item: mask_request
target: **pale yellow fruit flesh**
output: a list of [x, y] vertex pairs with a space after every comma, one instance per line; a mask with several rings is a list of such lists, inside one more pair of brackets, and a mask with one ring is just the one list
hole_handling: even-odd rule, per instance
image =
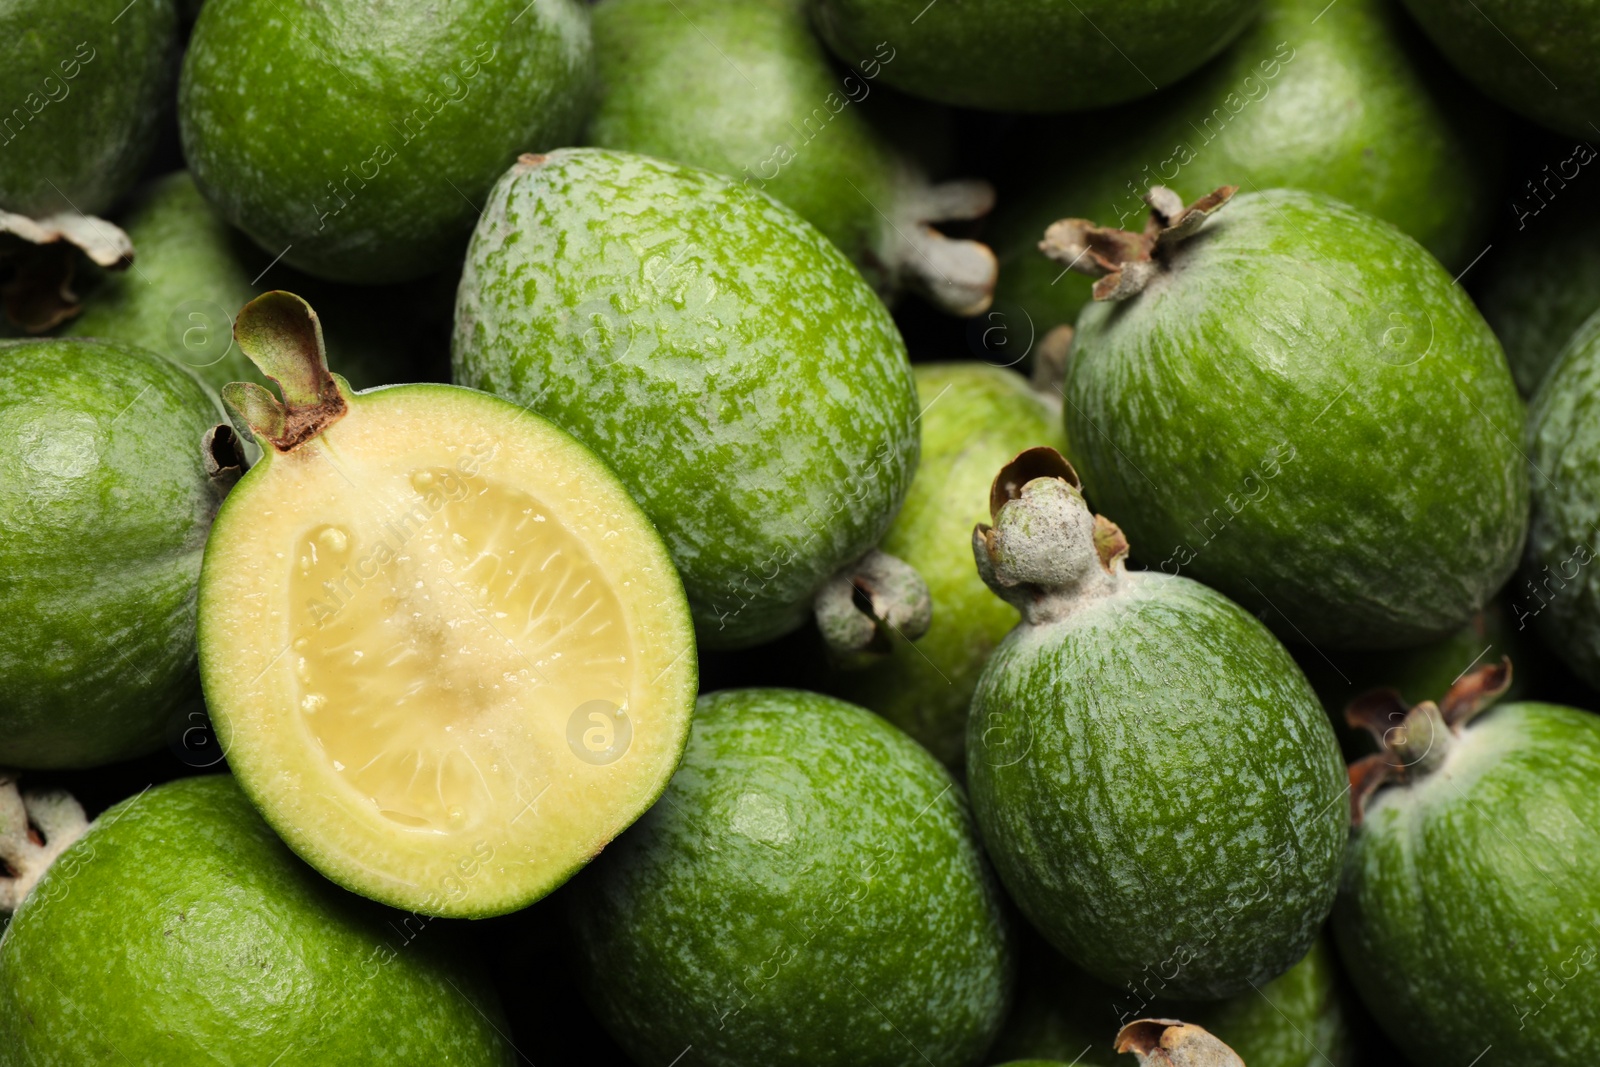
[[696, 684], [692, 630], [679, 581], [657, 536], [608, 471], [566, 435], [509, 403], [451, 387], [409, 386], [355, 396], [348, 416], [293, 453], [273, 455], [235, 488], [214, 528], [202, 580], [202, 667], [207, 696], [232, 767], [268, 819], [300, 854], [334, 880], [373, 898], [427, 914], [484, 915], [521, 907], [564, 880], [642, 812], [670, 778], [686, 735]]

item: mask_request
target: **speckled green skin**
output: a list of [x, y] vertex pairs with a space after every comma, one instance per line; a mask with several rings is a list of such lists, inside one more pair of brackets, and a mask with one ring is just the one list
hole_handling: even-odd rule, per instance
[[990, 1060], [1038, 1058], [1091, 1067], [1121, 1067], [1132, 1062], [1114, 1052], [1113, 1039], [1123, 1024], [1141, 1017], [1176, 1018], [1203, 1026], [1234, 1049], [1249, 1067], [1353, 1067], [1357, 1047], [1341, 997], [1334, 954], [1326, 938], [1319, 937], [1299, 964], [1272, 981], [1222, 1001], [1186, 1002], [1161, 998], [1159, 976], [1133, 990], [1105, 985], [1084, 973], [1044, 946], [1029, 956], [1019, 976], [1017, 1004], [990, 1054]]
[[78, 843], [61, 856], [23, 904], [0, 945], [0, 1065], [7, 1067], [74, 1067], [112, 1063], [161, 1064], [165, 1067], [351, 1067], [379, 1063], [415, 1066], [508, 1067], [515, 1062], [495, 995], [484, 976], [444, 951], [449, 931], [427, 928], [428, 920], [376, 907], [333, 886], [295, 858], [259, 817], [229, 776], [211, 776], [163, 784], [107, 811]]
[[1002, 881], [1024, 914], [1058, 950], [1101, 980], [1120, 986], [1161, 977], [1168, 996], [1209, 999], [1232, 995], [1281, 975], [1306, 953], [1332, 903], [1348, 821], [1343, 766], [1331, 726], [1297, 665], [1265, 627], [1226, 598], [1190, 579], [1130, 571], [1107, 594], [1081, 597], [1055, 622], [1019, 626], [991, 656], [977, 687], [969, 719], [968, 780], [977, 819]]
[[1468, 727], [1440, 769], [1416, 782], [1382, 789], [1369, 801], [1364, 825], [1354, 831], [1334, 922], [1339, 950], [1363, 999], [1387, 1032], [1419, 1067], [1464, 1064], [1492, 1043], [1491, 1059], [1508, 1067], [1560, 1067], [1593, 1063], [1600, 1054], [1600, 808], [1600, 717], [1550, 704], [1518, 703], [1492, 709]]
[[606, 0], [594, 9], [594, 27], [601, 96], [585, 136], [588, 144], [665, 158], [713, 170], [778, 198], [819, 229], [883, 289], [881, 249], [896, 219], [904, 163], [872, 121], [874, 79], [865, 75], [882, 73], [882, 57], [867, 53], [843, 75], [837, 72], [794, 0]]
[[6, 41], [0, 73], [0, 209], [36, 217], [62, 212], [102, 213], [134, 183], [151, 150], [176, 68], [178, 19], [173, 0], [143, 0], [129, 9], [125, 0], [0, 0], [0, 40]]
[[975, 363], [934, 363], [915, 366], [917, 388], [927, 407], [921, 420], [922, 456], [918, 472], [900, 512], [881, 544], [883, 550], [910, 563], [926, 581], [933, 599], [933, 623], [916, 644], [893, 638], [890, 653], [861, 668], [831, 671], [825, 688], [875, 711], [909, 733], [949, 766], [965, 762], [967, 710], [982, 667], [991, 651], [1019, 621], [1018, 611], [992, 594], [974, 570], [971, 543], [972, 527], [989, 520], [989, 488], [997, 470], [1023, 449], [1041, 445], [1063, 449], [1059, 411], [1013, 371]]
[[417, 293], [339, 285], [314, 279], [272, 260], [226, 223], [198, 191], [188, 172], [176, 172], [152, 184], [122, 223], [138, 251], [137, 270], [97, 273], [98, 285], [88, 292], [83, 312], [67, 324], [63, 335], [104, 338], [142, 346], [188, 366], [216, 390], [233, 381], [267, 382], [231, 340], [231, 318], [251, 299], [270, 288], [287, 289], [314, 303], [324, 330], [330, 366], [358, 388], [428, 379], [443, 372], [445, 342], [440, 331], [419, 330]]
[[963, 3], [927, 4], [926, 0], [812, 0], [811, 11], [818, 32], [840, 59], [851, 64], [872, 54], [881, 41], [896, 49], [895, 60], [882, 71], [886, 83], [914, 95], [958, 106], [1015, 111], [1067, 111], [1102, 107], [1144, 96], [1196, 69], [1238, 35], [1259, 9], [1259, 0], [1141, 0], [1117, 3], [1112, 0], [990, 0], [980, 6]]
[[928, 754], [890, 725], [855, 705], [798, 690], [731, 690], [701, 698], [683, 764], [660, 802], [597, 860], [569, 891], [583, 985], [598, 1017], [637, 1062], [666, 1064], [692, 1044], [681, 1064], [786, 1067], [957, 1067], [974, 1064], [992, 1039], [1009, 1001], [1011, 961], [999, 893], [981, 857], [962, 790]]
[[[1581, 194], [1552, 200], [1548, 209], [1539, 209], [1539, 201], [1523, 189], [1512, 204], [1521, 208], [1520, 228], [1515, 224], [1484, 259], [1474, 292], [1482, 312], [1504, 346], [1509, 366], [1521, 392], [1532, 396], [1573, 334], [1600, 305], [1600, 215], [1589, 198]], [[1567, 160], [1594, 162], [1593, 150], [1579, 145]], [[1551, 174], [1573, 165], [1558, 158]], [[1550, 188], [1561, 180], [1557, 174]]]
[[799, 627], [821, 582], [877, 544], [899, 507], [918, 463], [917, 394], [904, 345], [886, 309], [845, 257], [815, 229], [773, 199], [709, 172], [619, 152], [581, 149], [553, 152], [543, 163], [518, 164], [496, 185], [473, 240], [457, 298], [453, 380], [528, 405], [564, 427], [609, 463], [660, 530], [685, 582], [701, 643], [712, 648], [754, 645]]
[[1533, 514], [1524, 569], [1510, 588], [1517, 619], [1530, 619], [1540, 636], [1574, 672], [1591, 685], [1600, 684], [1600, 577], [1595, 539], [1597, 502], [1600, 498], [1600, 316], [1599, 312], [1587, 320], [1569, 342], [1531, 403], [1528, 430], [1530, 461], [1536, 472], [1532, 479]]
[[210, 427], [229, 421], [219, 401], [192, 374], [144, 350], [79, 339], [0, 343], [0, 695], [0, 766], [42, 768], [95, 766], [158, 748], [170, 719], [199, 699], [195, 662], [195, 597], [203, 544], [220, 500], [203, 467], [202, 437]]
[[1405, 0], [1405, 6], [1450, 62], [1496, 101], [1552, 130], [1587, 139], [1595, 135], [1591, 121], [1600, 110], [1600, 74], [1592, 59], [1600, 43], [1600, 1], [1586, 0]]
[[1168, 184], [1189, 201], [1225, 184], [1237, 184], [1247, 191], [1290, 187], [1325, 193], [1399, 226], [1455, 271], [1482, 252], [1491, 211], [1499, 208], [1498, 165], [1501, 120], [1438, 66], [1390, 0], [1268, 0], [1263, 15], [1223, 57], [1188, 81], [1148, 101], [1090, 118], [1041, 124], [1023, 136], [1040, 146], [1022, 161], [1029, 168], [1014, 196], [1001, 198], [990, 238], [1002, 264], [996, 307], [1025, 311], [1040, 331], [1074, 320], [1090, 298], [1091, 280], [1041, 256], [1036, 247], [1046, 227], [1058, 219], [1077, 216], [1137, 231], [1148, 209], [1140, 198], [1152, 184]]
[[1147, 566], [1204, 580], [1252, 610], [1268, 610], [1280, 636], [1322, 647], [1381, 648], [1417, 644], [1454, 632], [1483, 606], [1514, 569], [1526, 528], [1529, 472], [1518, 446], [1523, 411], [1498, 343], [1466, 296], [1422, 248], [1387, 224], [1325, 197], [1294, 191], [1239, 195], [1174, 252], [1168, 268], [1142, 293], [1118, 304], [1092, 303], [1080, 317], [1065, 389], [1067, 437], [1091, 502], [1118, 522]]
[[179, 99], [183, 152], [200, 188], [223, 213], [274, 257], [329, 280], [374, 283], [412, 279], [452, 266], [492, 184], [517, 154], [567, 144], [578, 130], [591, 90], [593, 63], [587, 8], [573, 0], [399, 0], [379, 6], [271, 0], [208, 0], [199, 16], [184, 62]]

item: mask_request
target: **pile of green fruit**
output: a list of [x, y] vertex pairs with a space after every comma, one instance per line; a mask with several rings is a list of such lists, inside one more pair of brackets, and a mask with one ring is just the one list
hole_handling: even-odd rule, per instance
[[1599, 6], [1575, 0], [663, 0], [0, 0], [0, 480], [0, 1067], [437, 1067], [1109, 1067], [1575, 1067], [1600, 1061], [1600, 178]]

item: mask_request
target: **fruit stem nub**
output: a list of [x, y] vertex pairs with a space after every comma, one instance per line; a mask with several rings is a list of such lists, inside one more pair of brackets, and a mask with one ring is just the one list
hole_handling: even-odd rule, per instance
[[347, 389], [327, 368], [322, 330], [317, 315], [301, 297], [282, 291], [271, 291], [250, 302], [240, 312], [234, 324], [234, 336], [242, 351], [284, 394], [281, 402], [262, 386], [244, 382], [229, 383], [222, 391], [223, 399], [241, 415], [259, 438], [284, 454], [321, 434], [348, 411]]
[[1146, 1018], [1133, 1021], [1122, 1028], [1116, 1036], [1114, 1048], [1119, 1053], [1132, 1053], [1138, 1056], [1141, 1067], [1245, 1067], [1244, 1061], [1232, 1048], [1200, 1026], [1171, 1019]]
[[1067, 218], [1050, 225], [1038, 246], [1045, 255], [1070, 269], [1098, 278], [1092, 290], [1096, 301], [1120, 301], [1140, 293], [1163, 268], [1163, 254], [1198, 231], [1210, 216], [1229, 201], [1239, 186], [1222, 186], [1186, 207], [1174, 191], [1160, 185], [1152, 186], [1144, 198], [1152, 209], [1143, 231], [1139, 233], [1098, 226], [1085, 218]]
[[0, 773], [0, 869], [0, 913], [13, 913], [55, 859], [83, 834], [88, 825], [83, 809], [71, 795], [60, 790], [20, 792], [15, 773]]
[[240, 440], [232, 426], [226, 423], [220, 423], [208, 429], [202, 439], [202, 458], [207, 475], [220, 495], [225, 495], [240, 478], [246, 465]]
[[994, 525], [978, 524], [973, 531], [973, 552], [980, 575], [995, 593], [1017, 607], [1031, 624], [1063, 617], [1085, 597], [1104, 595], [1116, 587], [1125, 571], [1128, 544], [1119, 527], [1102, 516], [1094, 515], [1083, 498], [1077, 473], [1059, 452], [1045, 446], [1022, 451], [1001, 469], [991, 486], [990, 507]]
[[906, 195], [900, 208], [901, 224], [890, 227], [886, 236], [889, 267], [914, 291], [948, 314], [965, 317], [980, 314], [991, 306], [998, 277], [998, 261], [992, 250], [980, 241], [949, 237], [935, 228], [934, 223], [982, 218], [993, 206], [996, 192], [987, 181], [971, 179], [924, 186]]
[[1353, 727], [1368, 731], [1377, 741], [1380, 751], [1355, 760], [1349, 767], [1352, 827], [1360, 827], [1368, 799], [1382, 786], [1422, 778], [1440, 766], [1466, 726], [1509, 689], [1513, 669], [1508, 656], [1499, 663], [1486, 665], [1459, 677], [1439, 702], [1426, 701], [1410, 706], [1393, 688], [1370, 691], [1353, 699], [1345, 710], [1346, 721]]
[[827, 645], [837, 653], [887, 652], [890, 647], [887, 631], [912, 642], [924, 635], [931, 623], [932, 603], [928, 586], [909, 563], [875, 548], [852, 565], [835, 574], [818, 592], [813, 605], [817, 623]]

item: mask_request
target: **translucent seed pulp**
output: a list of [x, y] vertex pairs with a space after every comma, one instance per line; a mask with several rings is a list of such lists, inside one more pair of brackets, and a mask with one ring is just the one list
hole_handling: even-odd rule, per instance
[[501, 820], [514, 797], [535, 795], [569, 745], [570, 724], [580, 709], [597, 701], [624, 710], [635, 681], [626, 621], [605, 576], [579, 539], [551, 518], [535, 497], [502, 484], [440, 467], [415, 470], [408, 479], [415, 498], [357, 522], [322, 523], [302, 531], [291, 556], [292, 651], [300, 720], [336, 772], [397, 826], [440, 833], [468, 832]]

